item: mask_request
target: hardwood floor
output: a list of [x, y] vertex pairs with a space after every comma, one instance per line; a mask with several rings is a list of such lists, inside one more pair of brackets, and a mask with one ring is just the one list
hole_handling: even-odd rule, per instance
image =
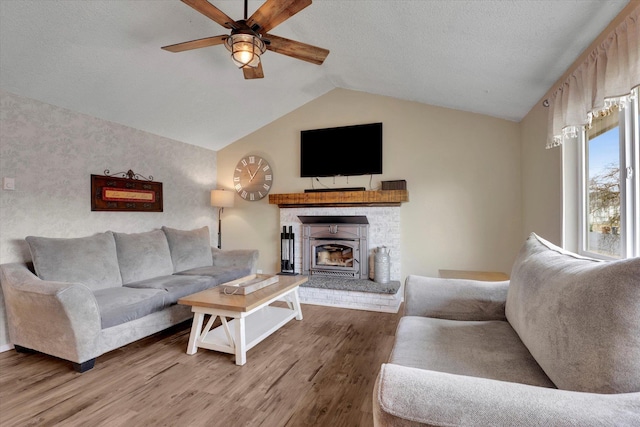
[[0, 353], [0, 426], [20, 426], [250, 426], [372, 426], [372, 389], [380, 366], [389, 356], [399, 315], [307, 305], [302, 305], [304, 320], [290, 322], [247, 353], [247, 365], [236, 366], [232, 355], [200, 349], [193, 357], [186, 354], [190, 323], [185, 323], [111, 352], [98, 358], [95, 368], [83, 374], [75, 373], [68, 362], [39, 354], [21, 354], [11, 351]]

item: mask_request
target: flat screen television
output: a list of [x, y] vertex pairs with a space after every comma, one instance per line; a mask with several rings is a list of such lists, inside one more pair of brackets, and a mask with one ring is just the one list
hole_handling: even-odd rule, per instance
[[372, 123], [368, 124], [301, 131], [301, 141], [300, 177], [306, 177], [347, 176], [377, 174], [382, 174], [382, 123]]

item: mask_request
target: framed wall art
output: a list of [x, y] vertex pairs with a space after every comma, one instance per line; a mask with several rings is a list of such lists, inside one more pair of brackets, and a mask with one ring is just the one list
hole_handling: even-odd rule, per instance
[[162, 183], [153, 181], [153, 176], [145, 177], [132, 171], [122, 172], [111, 174], [109, 170], [104, 170], [105, 175], [91, 175], [91, 211], [125, 211], [148, 212], [163, 212], [163, 198]]

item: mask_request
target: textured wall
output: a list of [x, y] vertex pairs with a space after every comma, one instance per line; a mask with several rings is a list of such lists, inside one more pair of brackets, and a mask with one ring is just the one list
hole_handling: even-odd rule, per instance
[[[216, 152], [168, 139], [5, 92], [0, 92], [0, 176], [15, 177], [16, 191], [0, 190], [0, 263], [16, 262], [31, 259], [23, 237], [30, 235], [57, 237], [72, 237], [89, 235], [107, 230], [122, 232], [141, 232], [164, 226], [187, 229], [208, 225], [212, 234], [217, 233], [216, 213], [209, 205], [209, 190], [216, 187]], [[143, 175], [152, 175], [155, 181], [163, 182], [164, 213], [137, 212], [91, 212], [90, 207], [90, 174], [101, 175], [106, 168], [113, 173], [130, 169]], [[3, 299], [0, 303], [0, 348], [6, 347], [8, 340]]]

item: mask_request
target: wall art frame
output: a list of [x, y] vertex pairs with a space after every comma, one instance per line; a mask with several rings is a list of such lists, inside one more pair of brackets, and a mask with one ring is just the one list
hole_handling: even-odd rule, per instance
[[91, 211], [163, 212], [163, 186], [161, 182], [154, 182], [152, 176], [146, 177], [130, 170], [113, 174], [107, 169], [103, 175], [91, 175]]

